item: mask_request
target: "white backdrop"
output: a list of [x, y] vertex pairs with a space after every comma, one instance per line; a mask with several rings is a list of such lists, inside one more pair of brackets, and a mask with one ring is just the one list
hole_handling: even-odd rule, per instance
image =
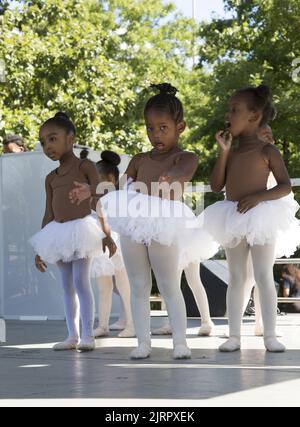
[[[45, 193], [44, 186], [45, 176], [58, 165], [50, 160], [40, 151], [20, 154], [8, 154], [0, 157], [0, 317], [8, 318], [33, 317], [44, 317], [50, 319], [60, 319], [64, 317], [63, 301], [59, 275], [57, 268], [53, 265], [48, 265], [47, 272], [43, 274], [37, 271], [34, 265], [34, 252], [28, 242], [29, 238], [40, 229], [45, 205]], [[117, 314], [119, 310], [119, 298], [114, 296], [112, 314]], [[96, 161], [100, 159], [100, 152], [90, 152], [89, 159]], [[120, 168], [122, 173], [128, 162], [128, 157], [124, 156]], [[80, 150], [76, 149], [77, 156]], [[97, 290], [95, 294], [97, 301]]]

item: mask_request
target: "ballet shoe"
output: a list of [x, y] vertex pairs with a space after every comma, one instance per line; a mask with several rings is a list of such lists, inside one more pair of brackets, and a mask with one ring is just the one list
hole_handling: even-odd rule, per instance
[[126, 325], [124, 322], [118, 320], [118, 321], [110, 325], [109, 326], [109, 330], [113, 331], [117, 330], [121, 330], [125, 329]]
[[201, 336], [210, 336], [212, 333], [214, 329], [215, 324], [211, 321], [203, 323], [202, 323], [200, 328], [198, 332], [198, 335]]
[[161, 327], [153, 330], [151, 333], [153, 335], [172, 335], [172, 330], [170, 324], [168, 324], [166, 325]]
[[129, 325], [117, 335], [119, 336], [117, 337], [124, 338], [132, 338], [136, 336], [134, 327], [133, 325]]
[[108, 336], [109, 332], [108, 328], [107, 328], [100, 326], [94, 330], [93, 333], [94, 338], [102, 337], [104, 336]]
[[191, 357], [191, 351], [186, 345], [182, 344], [174, 345], [173, 358], [177, 360], [184, 359], [190, 359]]
[[65, 341], [61, 342], [58, 343], [53, 346], [53, 350], [56, 351], [60, 351], [75, 350], [77, 347], [79, 340], [78, 338], [74, 338], [70, 337], [72, 338], [67, 338]]
[[226, 342], [219, 347], [219, 351], [222, 352], [232, 352], [239, 351], [241, 346], [240, 343], [240, 338], [238, 337], [230, 337]]
[[94, 337], [83, 337], [77, 346], [77, 351], [84, 352], [92, 351], [94, 350], [96, 346]]
[[286, 351], [286, 347], [277, 340], [276, 337], [265, 337], [264, 339], [264, 343], [265, 347], [268, 352], [281, 353]]
[[144, 342], [144, 343], [139, 344], [139, 346], [131, 352], [130, 357], [132, 359], [136, 360], [141, 359], [145, 359], [149, 357], [151, 353], [151, 346], [147, 343]]

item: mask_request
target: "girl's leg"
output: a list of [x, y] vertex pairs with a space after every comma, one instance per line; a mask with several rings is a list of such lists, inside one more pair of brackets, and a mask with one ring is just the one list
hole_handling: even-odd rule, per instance
[[243, 313], [246, 309], [254, 287], [254, 297], [255, 317], [255, 335], [259, 336], [263, 336], [263, 329], [261, 315], [261, 309], [260, 305], [258, 289], [256, 285], [254, 275], [252, 258], [249, 256], [248, 261], [247, 269], [248, 268], [246, 285], [245, 286], [245, 293], [244, 308]]
[[271, 352], [281, 352], [285, 351], [285, 347], [277, 340], [276, 335], [277, 302], [277, 296], [274, 281], [273, 272], [273, 268], [275, 257], [275, 245], [268, 245], [260, 246], [256, 245], [251, 248], [251, 252], [253, 263], [255, 279], [259, 290], [264, 331], [264, 341], [266, 349]]
[[116, 286], [120, 295], [121, 299], [125, 312], [126, 323], [126, 327], [123, 331], [118, 334], [119, 337], [135, 337], [135, 331], [133, 323], [132, 315], [131, 311], [130, 290], [130, 286], [128, 276], [125, 267], [123, 269], [115, 273], [115, 278]]
[[[124, 330], [126, 326], [127, 321], [125, 315], [124, 305], [122, 300], [120, 297], [120, 312], [118, 320], [114, 323], [110, 325], [109, 324], [109, 329], [112, 330]], [[119, 292], [114, 284], [113, 292], [120, 296]]]
[[186, 333], [187, 321], [185, 304], [180, 285], [181, 281], [182, 271], [177, 268], [178, 264], [178, 246], [172, 246], [168, 247], [154, 242], [149, 247], [149, 256], [152, 268], [156, 278], [159, 289], [165, 301], [173, 333], [174, 353], [174, 358], [177, 359], [190, 358], [191, 354], [186, 341]]
[[150, 297], [152, 285], [151, 270], [147, 247], [141, 244], [136, 243], [126, 236], [121, 236], [121, 242], [122, 252], [130, 284], [131, 292], [131, 306], [133, 319], [136, 335], [138, 339], [138, 347], [131, 353], [130, 357], [134, 359], [141, 359], [149, 357], [151, 350], [150, 325]]
[[96, 281], [98, 286], [99, 296], [98, 312], [99, 320], [99, 324], [97, 328], [93, 332], [94, 337], [108, 336], [109, 330], [109, 319], [111, 311], [112, 303], [112, 299], [113, 283], [112, 276], [103, 276], [101, 277], [97, 277]]
[[57, 264], [59, 269], [62, 281], [63, 290], [64, 294], [64, 303], [66, 319], [67, 326], [69, 335], [67, 340], [54, 346], [54, 350], [62, 350], [75, 349], [78, 343], [80, 334], [80, 324], [79, 307], [79, 303], [75, 288], [73, 283], [72, 270], [72, 263], [65, 263], [60, 260]]
[[227, 308], [229, 324], [229, 334], [230, 338], [224, 344], [219, 347], [219, 350], [225, 352], [230, 352], [240, 350], [240, 345], [241, 327], [244, 304], [245, 286], [247, 279], [247, 266], [249, 254], [249, 247], [245, 239], [236, 248], [226, 248], [226, 256], [229, 268], [229, 283], [227, 293]]
[[76, 289], [80, 304], [80, 311], [82, 327], [82, 336], [81, 341], [78, 347], [76, 347], [80, 350], [85, 351], [93, 350], [95, 347], [95, 341], [93, 335], [93, 329], [95, 313], [95, 307], [93, 294], [91, 285], [90, 280], [90, 275], [91, 259], [80, 259], [72, 262], [73, 280], [74, 285]]
[[188, 284], [193, 293], [201, 318], [201, 327], [197, 335], [206, 336], [210, 335], [213, 329], [214, 325], [211, 319], [209, 305], [206, 292], [201, 280], [200, 275], [200, 263], [192, 263], [184, 270]]

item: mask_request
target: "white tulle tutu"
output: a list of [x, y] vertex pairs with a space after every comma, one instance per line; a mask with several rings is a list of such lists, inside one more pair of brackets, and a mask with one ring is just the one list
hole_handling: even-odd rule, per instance
[[299, 221], [295, 216], [299, 207], [292, 194], [276, 200], [262, 202], [244, 214], [237, 212], [237, 202], [230, 201], [226, 200], [217, 202], [206, 208], [204, 212], [200, 215], [199, 219], [206, 229], [213, 237], [217, 241], [225, 248], [235, 248], [245, 237], [249, 245], [259, 245], [272, 244], [276, 243], [276, 257], [291, 256], [300, 244], [300, 226]]
[[117, 234], [128, 236], [134, 241], [141, 244], [150, 245], [153, 241], [167, 246], [178, 245], [179, 249], [179, 268], [183, 268], [192, 262], [199, 262], [207, 259], [213, 256], [218, 250], [218, 245], [206, 231], [199, 227], [195, 215], [189, 207], [180, 201], [172, 201], [131, 191], [122, 191], [110, 192], [101, 198], [101, 205], [111, 227]]
[[59, 261], [68, 262], [85, 258], [90, 258], [103, 253], [102, 244], [102, 240], [105, 236], [100, 225], [99, 221], [96, 216], [89, 215], [84, 218], [60, 223], [52, 221], [32, 237], [29, 241], [38, 255], [45, 261], [51, 263], [55, 263]]
[[115, 242], [117, 246], [117, 252], [110, 259], [109, 256], [108, 251], [107, 251], [99, 256], [96, 256], [93, 260], [91, 270], [91, 277], [94, 278], [105, 276], [112, 276], [125, 267], [120, 245], [120, 242], [118, 234], [113, 232], [112, 237]]

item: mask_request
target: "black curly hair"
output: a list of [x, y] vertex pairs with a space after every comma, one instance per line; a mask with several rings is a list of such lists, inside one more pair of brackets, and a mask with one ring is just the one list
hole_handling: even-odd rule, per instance
[[144, 109], [144, 116], [146, 116], [147, 112], [151, 110], [155, 110], [161, 112], [169, 114], [176, 123], [181, 123], [184, 119], [184, 113], [183, 106], [180, 100], [176, 97], [177, 89], [168, 83], [163, 83], [161, 84], [153, 84], [149, 87], [152, 89], [158, 90], [159, 93], [151, 97], [147, 102]]

